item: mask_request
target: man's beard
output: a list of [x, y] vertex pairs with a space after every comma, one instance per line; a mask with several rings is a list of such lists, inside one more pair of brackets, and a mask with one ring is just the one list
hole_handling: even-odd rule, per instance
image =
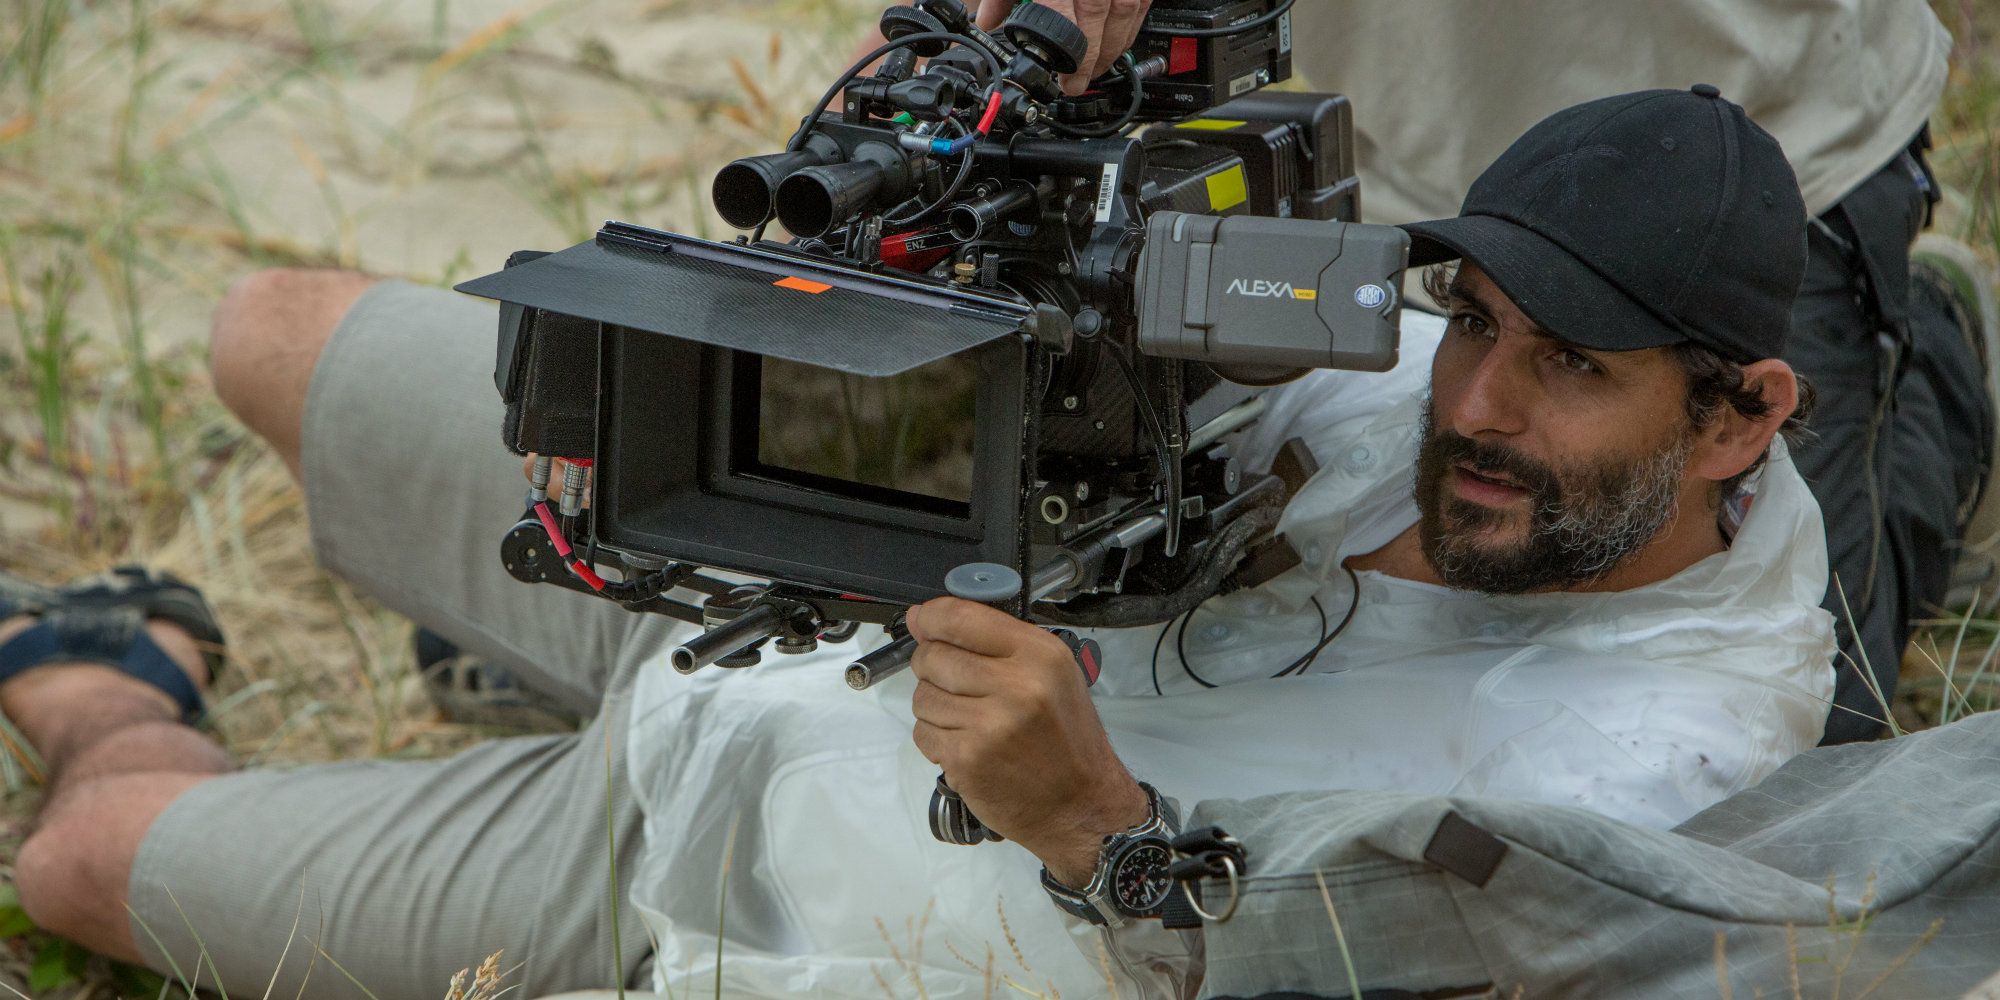
[[[1683, 427], [1668, 446], [1633, 460], [1548, 466], [1501, 445], [1469, 439], [1447, 430], [1433, 434], [1434, 408], [1426, 402], [1416, 482], [1420, 541], [1427, 560], [1447, 586], [1497, 595], [1572, 588], [1598, 580], [1657, 537], [1677, 516], [1682, 477], [1693, 450], [1694, 433]], [[1526, 539], [1510, 543], [1482, 542], [1482, 532], [1518, 516], [1515, 511], [1487, 507], [1459, 498], [1449, 480], [1461, 461], [1484, 473], [1505, 474], [1528, 493], [1529, 509]]]

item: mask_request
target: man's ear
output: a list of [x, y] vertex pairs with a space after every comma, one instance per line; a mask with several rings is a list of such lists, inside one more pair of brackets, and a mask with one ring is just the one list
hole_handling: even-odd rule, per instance
[[1763, 417], [1752, 419], [1726, 404], [1714, 423], [1700, 433], [1700, 442], [1691, 463], [1696, 474], [1705, 479], [1721, 482], [1741, 473], [1763, 455], [1774, 437], [1798, 405], [1798, 380], [1790, 366], [1782, 360], [1767, 359], [1744, 366], [1744, 386], [1757, 390], [1769, 407]]

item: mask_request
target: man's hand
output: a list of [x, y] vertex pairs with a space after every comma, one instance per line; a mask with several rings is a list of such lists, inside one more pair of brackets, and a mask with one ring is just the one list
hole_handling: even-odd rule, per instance
[[911, 665], [919, 681], [913, 700], [915, 744], [927, 759], [940, 765], [949, 784], [986, 826], [1029, 849], [1065, 884], [1079, 887], [1090, 878], [1102, 838], [1146, 820], [1147, 798], [1111, 748], [1070, 648], [1049, 632], [981, 604], [947, 597], [910, 609], [905, 621], [919, 644]]
[[[1073, 96], [1083, 93], [1089, 80], [1109, 70], [1121, 55], [1131, 47], [1152, 0], [1037, 0], [1044, 6], [1054, 9], [1078, 24], [1089, 40], [1089, 53], [1083, 61], [1081, 71], [1061, 78], [1064, 91]], [[978, 0], [977, 23], [984, 31], [996, 30], [1017, 5], [1016, 0]]]

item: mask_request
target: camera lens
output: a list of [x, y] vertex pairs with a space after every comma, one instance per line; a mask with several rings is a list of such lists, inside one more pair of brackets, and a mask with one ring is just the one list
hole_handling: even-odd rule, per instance
[[864, 161], [802, 170], [785, 179], [778, 189], [776, 202], [778, 219], [789, 232], [802, 237], [821, 237], [871, 203], [882, 187], [883, 171], [879, 165]]
[[739, 229], [752, 228], [768, 220], [772, 215], [773, 191], [762, 173], [745, 162], [738, 161], [723, 168], [715, 177], [712, 192], [714, 206], [726, 222]]

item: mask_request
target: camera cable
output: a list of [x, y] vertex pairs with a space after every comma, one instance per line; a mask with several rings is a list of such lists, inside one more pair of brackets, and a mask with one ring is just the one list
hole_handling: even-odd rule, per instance
[[594, 537], [590, 542], [585, 555], [574, 551], [546, 502], [537, 502], [532, 509], [560, 559], [571, 573], [597, 593], [624, 603], [634, 603], [655, 598], [683, 582], [694, 572], [694, 567], [679, 563], [669, 563], [655, 571], [629, 580], [607, 582], [591, 566], [598, 545]]
[[959, 166], [952, 180], [939, 197], [912, 215], [884, 217], [884, 225], [899, 227], [912, 226], [930, 216], [953, 200], [963, 188], [972, 173], [974, 154], [973, 147], [990, 129], [1001, 103], [997, 86], [990, 89], [986, 112], [977, 130], [970, 132], [955, 118], [946, 118], [943, 123], [957, 129], [960, 134], [952, 143], [961, 157]]
[[1274, 9], [1247, 22], [1210, 28], [1178, 28], [1174, 27], [1142, 28], [1142, 34], [1176, 38], [1219, 38], [1257, 30], [1277, 22], [1295, 5], [1296, 0], [1282, 0]]
[[1051, 121], [1050, 128], [1058, 134], [1066, 137], [1083, 139], [1100, 138], [1110, 138], [1121, 134], [1132, 125], [1142, 107], [1144, 98], [1143, 77], [1139, 72], [1135, 61], [1129, 51], [1120, 56], [1119, 65], [1122, 72], [1115, 74], [1108, 74], [1102, 79], [1105, 85], [1121, 78], [1129, 82], [1131, 90], [1126, 110], [1122, 116], [1109, 125], [1096, 128], [1083, 128], [1066, 126]]
[[[1338, 624], [1328, 631], [1326, 612], [1316, 594], [1309, 598], [1320, 618], [1321, 636], [1314, 646], [1277, 672], [1271, 675], [1271, 679], [1303, 675], [1324, 649], [1349, 626], [1358, 608], [1359, 596], [1358, 578], [1352, 568], [1342, 565], [1350, 581], [1352, 593], [1349, 607]], [[1219, 686], [1203, 677], [1193, 670], [1186, 657], [1184, 642], [1186, 629], [1197, 606], [1180, 616], [1177, 627], [1175, 620], [1168, 620], [1156, 639], [1151, 662], [1152, 683], [1157, 696], [1163, 694], [1158, 677], [1158, 658], [1168, 631], [1176, 631], [1176, 652], [1185, 673], [1204, 688], [1213, 689]]]
[[1171, 454], [1166, 434], [1148, 393], [1140, 382], [1131, 361], [1117, 344], [1101, 340], [1103, 350], [1112, 357], [1115, 367], [1137, 402], [1159, 463], [1162, 480], [1167, 485], [1169, 508], [1165, 516], [1178, 516], [1178, 477], [1171, 465]]
[[[986, 117], [982, 123], [989, 129], [1000, 107], [999, 79], [1006, 75], [1006, 69], [994, 52], [973, 38], [952, 32], [917, 32], [881, 44], [857, 60], [826, 91], [798, 123], [798, 127], [784, 146], [787, 152], [798, 152], [820, 121], [820, 113], [875, 60], [897, 50], [926, 42], [959, 42], [984, 57], [997, 82], [986, 93]], [[951, 185], [954, 195], [972, 172], [972, 148], [966, 147], [966, 163], [958, 172], [958, 180]], [[763, 239], [765, 226], [770, 226], [770, 220], [763, 220], [750, 234], [750, 243]], [[913, 218], [924, 218], [939, 206], [931, 206]], [[937, 204], [950, 201], [949, 194]], [[952, 118], [946, 118], [946, 122], [957, 122]]]

